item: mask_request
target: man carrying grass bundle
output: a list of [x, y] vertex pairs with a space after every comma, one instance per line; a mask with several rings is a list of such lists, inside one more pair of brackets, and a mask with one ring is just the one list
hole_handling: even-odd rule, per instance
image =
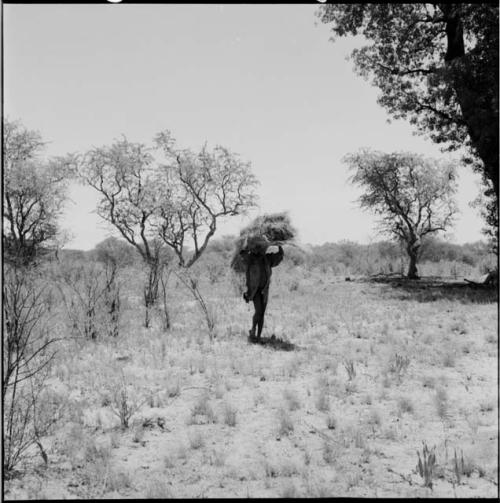
[[[284, 253], [281, 245], [295, 237], [295, 231], [290, 223], [289, 218], [285, 213], [260, 216], [249, 226], [240, 232], [240, 237], [236, 245], [236, 251], [231, 264], [232, 268], [237, 272], [246, 274], [246, 281], [247, 291], [242, 295], [246, 302], [253, 301], [255, 311], [252, 321], [252, 327], [249, 333], [249, 341], [254, 342], [260, 341], [269, 294], [269, 288], [272, 272], [272, 268], [281, 263]], [[278, 246], [278, 253], [266, 253], [268, 246]]]

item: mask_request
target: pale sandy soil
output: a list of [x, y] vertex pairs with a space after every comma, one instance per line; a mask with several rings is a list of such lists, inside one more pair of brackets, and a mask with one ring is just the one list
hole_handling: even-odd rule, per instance
[[[450, 290], [358, 281], [347, 282], [324, 274], [278, 268], [273, 279], [265, 331], [296, 345], [291, 352], [250, 344], [246, 340], [252, 312], [226, 278], [217, 284], [203, 283], [201, 288], [217, 316], [217, 339], [210, 341], [198, 307], [180, 285], [171, 287], [170, 300], [173, 328], [167, 333], [158, 326], [148, 330], [143, 328], [139, 294], [128, 296], [119, 339], [67, 344], [61, 352], [49, 383], [54, 393], [69, 405], [65, 418], [51, 437], [43, 441], [50, 459], [47, 466], [36, 456], [20, 477], [5, 483], [7, 499], [86, 498], [358, 496], [365, 497], [498, 497], [498, 306], [494, 293], [461, 288]], [[424, 442], [435, 449], [437, 464], [433, 473], [433, 489], [426, 488], [416, 466]], [[136, 406], [129, 428], [122, 431], [113, 398], [123, 387], [128, 405]], [[396, 354], [409, 360], [398, 376]], [[455, 451], [465, 464], [455, 469]], [[349, 379], [350, 363], [356, 373]]]

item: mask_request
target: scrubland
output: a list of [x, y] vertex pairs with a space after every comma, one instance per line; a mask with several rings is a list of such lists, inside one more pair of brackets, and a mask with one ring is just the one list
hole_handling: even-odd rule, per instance
[[241, 287], [230, 272], [200, 275], [199, 286], [214, 322], [214, 337], [210, 339], [205, 318], [192, 294], [172, 275], [166, 292], [172, 326], [165, 330], [160, 312], [153, 313], [152, 328], [144, 328], [140, 273], [132, 268], [123, 272], [118, 336], [98, 334], [94, 341], [77, 335], [71, 338], [62, 303], [55, 303], [52, 329], [62, 337], [47, 382], [47, 395], [60, 413], [56, 427], [42, 441], [47, 463], [36, 450], [5, 484], [6, 499], [99, 498], [302, 497], [350, 496], [373, 497], [498, 497], [498, 297], [495, 290], [456, 286], [438, 281], [372, 280], [352, 277], [350, 281], [326, 271], [283, 265], [274, 270], [263, 336], [280, 340], [286, 344], [251, 345], [247, 340], [253, 308], [241, 299]]

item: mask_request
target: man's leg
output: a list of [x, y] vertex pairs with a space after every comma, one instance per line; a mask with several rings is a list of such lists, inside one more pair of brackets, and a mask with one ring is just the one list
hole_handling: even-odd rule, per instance
[[268, 290], [267, 288], [263, 291], [258, 293], [261, 300], [261, 315], [258, 324], [258, 334], [257, 338], [260, 339], [263, 328], [264, 322], [264, 318], [268, 300]]
[[255, 311], [252, 320], [252, 328], [250, 332], [250, 339], [255, 339], [255, 332], [258, 325], [259, 327], [259, 335], [260, 337], [261, 325], [261, 319], [263, 315], [262, 302], [262, 295], [260, 291], [255, 294], [253, 299], [254, 307]]

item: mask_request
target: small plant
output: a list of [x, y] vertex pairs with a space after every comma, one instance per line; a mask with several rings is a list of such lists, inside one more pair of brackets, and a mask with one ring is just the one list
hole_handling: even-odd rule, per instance
[[324, 460], [327, 464], [332, 465], [334, 464], [338, 456], [338, 454], [332, 442], [325, 440], [322, 447], [322, 455]]
[[401, 382], [402, 378], [406, 372], [409, 366], [410, 362], [410, 358], [407, 356], [403, 356], [396, 353], [393, 359], [390, 363], [389, 368], [389, 372], [395, 376], [398, 382]]
[[422, 383], [423, 387], [432, 389], [435, 388], [436, 382], [436, 381], [435, 377], [428, 375], [424, 375], [422, 378]]
[[288, 481], [284, 486], [281, 495], [282, 498], [298, 498], [299, 494], [297, 489], [293, 483], [294, 482]]
[[166, 482], [162, 480], [158, 479], [152, 479], [148, 484], [146, 491], [146, 499], [172, 499], [172, 494]]
[[445, 389], [441, 387], [436, 389], [436, 393], [434, 399], [438, 416], [441, 420], [445, 420], [449, 416], [448, 403], [448, 397]]
[[330, 410], [330, 405], [328, 393], [328, 390], [326, 386], [321, 386], [323, 387], [319, 388], [316, 400], [316, 407], [319, 411], [324, 412], [326, 412]]
[[424, 486], [432, 489], [433, 485], [433, 478], [435, 474], [436, 467], [435, 446], [430, 451], [425, 442], [423, 442], [422, 457], [417, 449], [418, 461], [417, 466], [417, 470], [420, 475], [424, 480]]
[[229, 426], [233, 427], [236, 426], [236, 422], [237, 412], [235, 408], [231, 405], [229, 404], [225, 404], [224, 409], [224, 423]]
[[196, 434], [191, 435], [189, 439], [191, 449], [199, 449], [205, 446], [205, 441], [201, 433], [199, 432], [194, 433]]
[[180, 383], [179, 380], [175, 380], [174, 382], [170, 383], [168, 383], [166, 389], [168, 398], [173, 398], [179, 396], [181, 391]]
[[189, 424], [200, 424], [200, 416], [205, 419], [206, 422], [211, 423], [216, 423], [217, 419], [215, 414], [210, 404], [208, 394], [203, 394], [195, 404], [191, 412], [191, 415], [189, 420]]
[[134, 429], [132, 437], [132, 441], [135, 443], [141, 443], [143, 442], [144, 434], [144, 429], [141, 425], [137, 425]]
[[126, 488], [131, 487], [131, 479], [129, 474], [123, 471], [119, 471], [109, 470], [107, 476], [105, 485], [106, 491], [114, 491], [119, 492]]
[[366, 441], [365, 437], [363, 433], [360, 429], [356, 429], [353, 434], [353, 439], [355, 447], [363, 449], [366, 447]]
[[414, 409], [414, 407], [413, 403], [410, 398], [402, 396], [401, 396], [398, 401], [398, 412], [400, 416], [404, 413], [413, 413]]
[[377, 409], [372, 409], [368, 417], [367, 422], [370, 425], [375, 429], [375, 425], [376, 426], [380, 427], [382, 423], [382, 419], [380, 413]]
[[331, 413], [330, 413], [327, 418], [327, 428], [331, 430], [335, 430], [336, 429], [338, 425], [336, 417]]
[[453, 350], [449, 350], [444, 354], [443, 359], [443, 366], [451, 368], [455, 366], [456, 356], [455, 352]]
[[349, 381], [353, 380], [356, 376], [356, 372], [354, 364], [354, 362], [352, 359], [348, 359], [343, 362], [348, 376]]
[[288, 435], [294, 431], [294, 426], [291, 418], [289, 414], [284, 409], [280, 409], [278, 416], [279, 424], [278, 433], [279, 437]]
[[123, 429], [128, 429], [130, 418], [139, 410], [143, 403], [141, 403], [131, 397], [124, 382], [122, 381], [121, 385], [114, 393], [110, 407], [113, 413], [120, 419], [120, 423]]
[[300, 401], [295, 391], [290, 389], [286, 389], [284, 392], [284, 397], [287, 403], [288, 409], [291, 411], [299, 409], [301, 405], [300, 406]]
[[462, 475], [470, 477], [474, 469], [474, 465], [469, 461], [464, 461], [463, 449], [461, 451], [461, 455], [458, 459], [456, 448], [454, 451], [454, 458], [453, 463], [454, 473], [456, 477], [457, 482], [460, 486]]

